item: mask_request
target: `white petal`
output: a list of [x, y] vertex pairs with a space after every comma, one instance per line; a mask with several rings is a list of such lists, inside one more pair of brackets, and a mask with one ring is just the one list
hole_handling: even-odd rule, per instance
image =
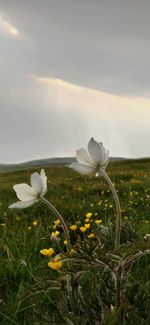
[[102, 153], [103, 159], [104, 161], [108, 160], [109, 151], [107, 149], [107, 152], [103, 145], [103, 143], [99, 142], [100, 149]]
[[78, 162], [79, 163], [84, 165], [91, 166], [93, 167], [94, 165], [94, 163], [90, 156], [88, 155], [87, 151], [83, 148], [79, 149], [76, 151], [76, 158]]
[[109, 161], [109, 151], [107, 149], [106, 156], [106, 160], [104, 164], [104, 168], [105, 167], [108, 165]]
[[42, 179], [40, 175], [36, 172], [32, 174], [31, 177], [31, 185], [35, 191], [37, 195], [41, 194], [43, 190], [44, 187]]
[[106, 151], [102, 143], [100, 143], [96, 142], [93, 138], [91, 138], [88, 144], [88, 150], [93, 160], [96, 164], [100, 164], [101, 165], [105, 164], [106, 160]]
[[17, 184], [13, 186], [14, 189], [18, 198], [19, 198], [19, 200], [23, 201], [27, 201], [31, 200], [36, 197], [37, 197], [37, 195], [34, 189], [30, 186], [24, 183], [20, 184]]
[[34, 204], [37, 200], [37, 198], [32, 200], [31, 200], [23, 202], [24, 201], [20, 201], [16, 202], [8, 207], [11, 209], [14, 208], [23, 208], [21, 209], [29, 207]]
[[95, 168], [90, 166], [83, 165], [76, 162], [72, 163], [70, 166], [69, 164], [69, 168], [73, 169], [78, 172], [82, 174], [91, 174], [96, 172]]
[[45, 171], [43, 168], [40, 173], [41, 178], [43, 183], [43, 190], [42, 195], [44, 195], [47, 191], [47, 176], [45, 175]]

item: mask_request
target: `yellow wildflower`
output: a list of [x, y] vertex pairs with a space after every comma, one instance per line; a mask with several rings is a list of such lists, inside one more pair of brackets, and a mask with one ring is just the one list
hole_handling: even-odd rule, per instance
[[53, 252], [54, 254], [54, 249], [52, 248], [48, 248], [50, 249], [44, 249], [40, 250], [40, 253], [45, 256], [52, 256]]
[[87, 212], [85, 216], [87, 217], [85, 218], [89, 218], [93, 215], [92, 214], [91, 212]]
[[91, 225], [92, 224], [88, 223], [83, 226], [87, 229], [89, 229]]
[[97, 225], [102, 223], [102, 220], [101, 219], [97, 220], [99, 219], [95, 220], [95, 222]]
[[94, 238], [95, 234], [94, 236], [94, 233], [91, 233], [86, 237], [90, 238]]
[[86, 223], [89, 223], [90, 221], [89, 217], [88, 219], [87, 217], [85, 220]]
[[37, 226], [38, 222], [37, 221], [33, 221], [32, 224], [35, 226]]
[[63, 264], [61, 260], [60, 256], [56, 256], [53, 260], [51, 260], [48, 264], [49, 267], [55, 270], [59, 270], [62, 266]]
[[58, 237], [60, 233], [59, 231], [54, 231], [56, 232], [52, 232], [51, 235], [53, 237]]
[[66, 240], [64, 240], [64, 244], [67, 245], [68, 243], [68, 241]]
[[71, 224], [70, 229], [75, 231], [77, 229], [77, 225], [72, 225]]
[[59, 225], [60, 224], [60, 220], [58, 219], [54, 221], [55, 225]]
[[80, 228], [81, 232], [84, 232], [82, 233], [86, 232], [86, 227], [82, 226]]

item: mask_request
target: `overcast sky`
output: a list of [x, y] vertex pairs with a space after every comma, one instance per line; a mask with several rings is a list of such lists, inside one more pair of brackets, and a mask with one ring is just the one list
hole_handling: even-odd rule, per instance
[[150, 0], [62, 0], [0, 0], [0, 163], [8, 163], [21, 162], [34, 159], [67, 156], [74, 156], [76, 149], [87, 146], [89, 139], [93, 136], [96, 140], [104, 143], [105, 147], [109, 149], [111, 156], [136, 157], [150, 156], [150, 17]]

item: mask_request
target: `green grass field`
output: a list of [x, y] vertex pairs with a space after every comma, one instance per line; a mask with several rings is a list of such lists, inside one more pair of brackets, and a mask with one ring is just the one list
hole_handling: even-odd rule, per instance
[[[40, 249], [51, 247], [53, 244], [50, 239], [50, 235], [53, 229], [55, 217], [41, 201], [30, 208], [22, 210], [9, 210], [7, 206], [17, 201], [13, 186], [15, 184], [24, 182], [29, 184], [31, 174], [36, 169], [27, 169], [0, 174], [0, 276], [1, 280], [0, 285], [0, 324], [5, 325], [14, 324], [19, 325], [76, 324], [71, 321], [67, 323], [61, 318], [59, 305], [57, 303], [59, 293], [59, 289], [55, 282], [59, 276], [59, 272], [50, 269], [47, 265], [48, 259], [40, 254]], [[79, 239], [84, 241], [91, 232], [97, 232], [95, 220], [102, 220], [101, 225], [113, 227], [115, 220], [115, 207], [112, 195], [104, 179], [91, 176], [82, 176], [78, 174], [66, 167], [46, 167], [45, 170], [48, 177], [48, 191], [45, 196], [58, 210], [64, 218], [68, 227], [73, 224], [77, 224], [78, 228], [76, 232], [70, 231], [71, 239], [73, 245]], [[121, 242], [129, 247], [137, 247], [137, 249], [144, 249], [148, 248], [149, 242], [144, 240], [144, 236], [150, 232], [150, 159], [129, 161], [113, 162], [109, 164], [107, 171], [113, 182], [118, 192], [122, 210], [122, 227]], [[144, 316], [140, 315], [134, 316], [122, 324], [129, 324], [148, 325], [150, 318], [146, 317], [149, 312], [149, 307], [150, 300], [148, 301], [150, 285], [150, 261], [147, 256], [138, 262], [133, 269], [132, 275], [134, 284], [134, 290], [130, 294], [130, 299], [134, 300], [134, 296], [138, 292], [139, 296], [136, 297], [134, 304], [141, 304], [141, 296], [147, 293]], [[87, 212], [92, 212], [92, 220], [90, 229], [83, 235], [79, 228], [84, 222], [85, 216]], [[63, 242], [64, 238], [63, 234], [60, 229], [60, 243], [56, 250], [65, 250], [65, 246]], [[84, 324], [96, 324], [91, 322]], [[95, 239], [91, 239], [92, 244]], [[86, 280], [84, 279], [86, 287]]]

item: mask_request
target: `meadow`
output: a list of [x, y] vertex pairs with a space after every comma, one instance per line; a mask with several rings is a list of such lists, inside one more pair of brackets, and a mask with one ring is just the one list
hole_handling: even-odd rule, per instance
[[[111, 255], [113, 251], [115, 215], [115, 205], [109, 187], [104, 179], [91, 176], [82, 176], [66, 167], [60, 166], [46, 166], [45, 170], [48, 177], [48, 191], [45, 196], [58, 210], [63, 217], [68, 227], [73, 250], [72, 257], [72, 265], [70, 269], [65, 260], [62, 269], [57, 271], [48, 267], [49, 258], [40, 253], [41, 249], [52, 247], [58, 252], [67, 256], [65, 238], [60, 225], [56, 223], [56, 218], [41, 201], [29, 208], [22, 210], [11, 210], [7, 207], [17, 200], [12, 185], [19, 183], [29, 183], [31, 173], [35, 171], [33, 168], [9, 172], [0, 173], [0, 304], [0, 325], [7, 325], [40, 325], [57, 324], [80, 325], [116, 324], [116, 317], [113, 313], [113, 309], [115, 297], [115, 288], [112, 279], [106, 269], [98, 267], [98, 258], [92, 257], [99, 244], [102, 250], [98, 253], [106, 267], [115, 264], [118, 257], [113, 257], [115, 261], [106, 263], [106, 250]], [[150, 248], [150, 237], [146, 236], [150, 233], [150, 159], [135, 160], [112, 162], [107, 166], [107, 172], [114, 184], [120, 199], [122, 214], [121, 243], [121, 256], [125, 257], [132, 253], [136, 254], [140, 250], [144, 251]], [[127, 312], [122, 324], [135, 325], [150, 325], [150, 255], [145, 255], [132, 264], [125, 274], [126, 279], [122, 282], [124, 302]], [[79, 298], [75, 295], [72, 299], [75, 303], [71, 304], [68, 298], [65, 274], [71, 274], [74, 278], [74, 287], [78, 288]], [[53, 231], [60, 231], [56, 241], [50, 237]], [[80, 228], [86, 223], [91, 224], [83, 233]], [[110, 308], [113, 315], [107, 317], [107, 312]], [[76, 230], [70, 229], [71, 225], [77, 225]], [[35, 170], [40, 171], [39, 167]]]

